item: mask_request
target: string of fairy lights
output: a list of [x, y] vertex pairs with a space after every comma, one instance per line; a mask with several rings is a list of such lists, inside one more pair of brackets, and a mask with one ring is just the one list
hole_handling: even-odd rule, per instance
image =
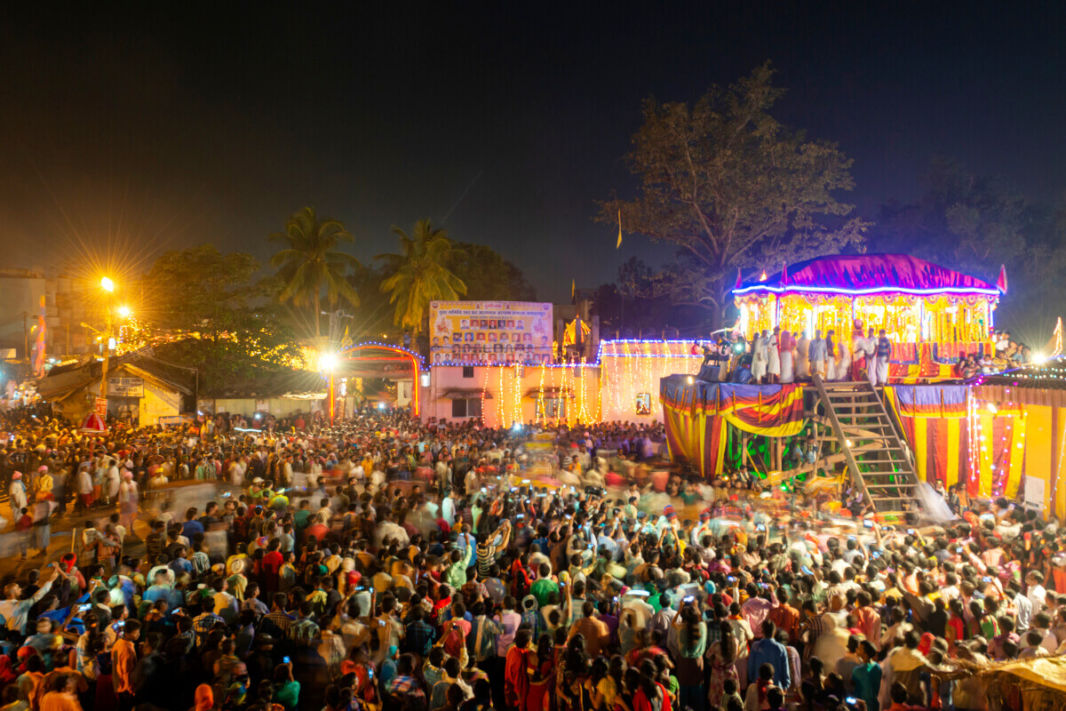
[[[662, 411], [658, 400], [659, 380], [677, 373], [696, 374], [702, 362], [702, 355], [692, 354], [692, 343], [688, 341], [635, 340], [603, 341], [593, 363], [584, 359], [558, 364], [512, 364], [492, 366], [481, 365], [480, 389], [481, 411], [487, 418], [491, 416], [497, 426], [511, 427], [532, 422], [542, 425], [596, 422], [605, 418], [611, 420], [627, 420], [637, 415], [658, 417]], [[486, 407], [486, 400], [492, 399], [491, 410]], [[638, 408], [638, 398], [644, 409]]]
[[[1009, 388], [1004, 389], [1005, 400], [998, 405], [990, 400], [981, 400], [976, 396], [973, 387], [967, 390], [967, 433], [969, 443], [967, 461], [967, 488], [971, 491], [980, 491], [985, 489], [980, 481], [981, 471], [988, 471], [991, 478], [991, 485], [988, 489], [993, 497], [1004, 496], [1011, 481], [1010, 476], [1014, 456], [1024, 457], [1028, 418], [1028, 413], [1014, 402]], [[1002, 431], [997, 440], [995, 431], [996, 421], [1002, 419]], [[990, 418], [992, 431], [987, 433], [984, 420]], [[982, 464], [987, 461], [987, 468]]]

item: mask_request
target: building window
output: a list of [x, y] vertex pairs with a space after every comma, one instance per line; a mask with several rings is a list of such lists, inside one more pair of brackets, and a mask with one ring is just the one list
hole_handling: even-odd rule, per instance
[[635, 400], [635, 411], [636, 415], [651, 415], [651, 394], [646, 392], [644, 393], [637, 393]]
[[462, 378], [474, 378], [474, 366], [463, 366], [462, 373]]
[[452, 418], [475, 417], [481, 417], [481, 402], [480, 398], [457, 398], [452, 400]]

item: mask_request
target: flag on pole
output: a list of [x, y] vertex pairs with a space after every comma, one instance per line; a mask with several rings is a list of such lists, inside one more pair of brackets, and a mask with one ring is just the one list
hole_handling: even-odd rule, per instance
[[787, 263], [783, 265], [781, 281], [782, 286], [788, 285]]
[[576, 294], [576, 280], [572, 278], [571, 293], [571, 298], [572, 302], [574, 301]]
[[1008, 285], [1007, 274], [1005, 269], [1005, 265], [1001, 265], [1001, 267], [997, 281], [996, 286], [999, 291], [1004, 294], [1007, 293]]
[[737, 277], [735, 287], [737, 289], [741, 288], [742, 284], [742, 280], [741, 269], [738, 267]]
[[621, 216], [620, 207], [618, 210], [618, 234], [617, 238], [616, 249], [620, 249], [622, 245], [623, 237], [622, 231]]

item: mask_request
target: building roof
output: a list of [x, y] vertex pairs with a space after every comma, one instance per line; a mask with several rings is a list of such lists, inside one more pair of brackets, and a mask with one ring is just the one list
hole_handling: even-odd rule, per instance
[[[194, 371], [177, 367], [142, 353], [131, 353], [122, 356], [112, 357], [109, 362], [109, 375], [113, 375], [123, 370], [137, 377], [146, 377], [185, 395], [194, 394], [196, 377]], [[50, 401], [60, 401], [95, 382], [99, 382], [103, 372], [103, 361], [92, 356], [75, 362], [54, 368], [44, 377], [37, 381], [37, 391], [43, 399]]]
[[862, 294], [867, 293], [890, 292], [912, 293], [920, 295], [941, 293], [999, 295], [998, 289], [982, 279], [957, 272], [916, 257], [900, 254], [864, 254], [823, 256], [789, 265], [780, 270], [767, 274], [767, 279], [749, 279], [732, 292], [736, 296], [749, 293], [820, 292]]

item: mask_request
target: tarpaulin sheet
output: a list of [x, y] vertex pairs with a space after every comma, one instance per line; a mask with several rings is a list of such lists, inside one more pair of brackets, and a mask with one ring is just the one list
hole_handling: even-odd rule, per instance
[[[999, 665], [980, 673], [980, 677], [985, 681], [990, 699], [995, 700], [997, 706], [1021, 708], [1034, 711], [1042, 711], [1046, 709], [1061, 709], [1066, 703], [1066, 657], [1057, 656], [1010, 662]], [[1016, 707], [1012, 701], [1020, 702]]]
[[954, 271], [910, 255], [898, 254], [827, 255], [789, 265], [780, 272], [773, 273], [764, 281], [755, 280], [744, 283], [741, 288], [758, 287], [775, 290], [791, 286], [838, 289], [933, 290], [981, 290], [994, 291], [995, 287], [981, 279]]

